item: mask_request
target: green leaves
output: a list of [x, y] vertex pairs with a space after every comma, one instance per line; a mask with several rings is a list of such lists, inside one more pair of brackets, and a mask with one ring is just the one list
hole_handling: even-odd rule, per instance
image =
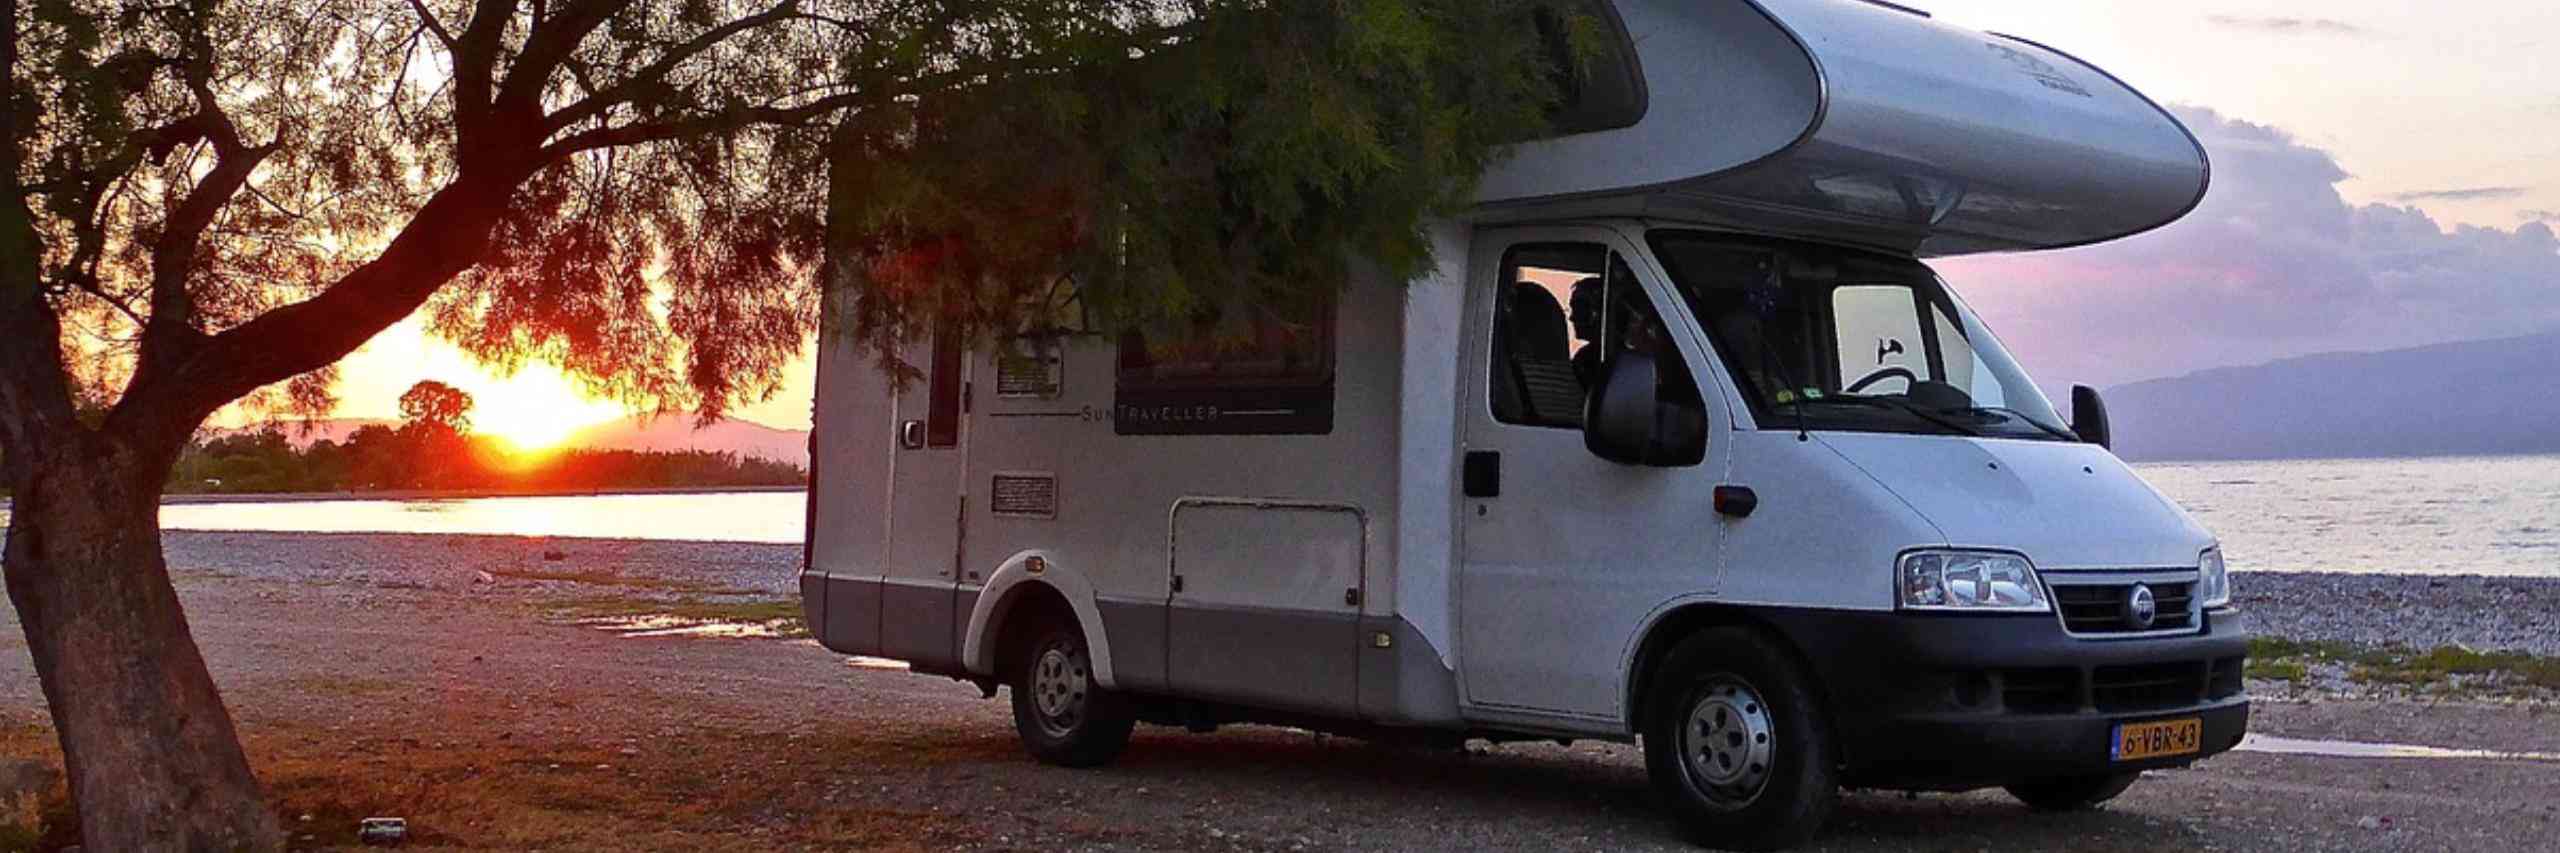
[[1463, 208], [1502, 141], [1536, 135], [1554, 90], [1532, 13], [1548, 4], [1519, 0], [1333, 0], [1292, 3], [1207, 2], [1195, 17], [1148, 17], [1158, 4], [1027, 4], [1038, 8], [1099, 7], [1098, 18], [1144, 21], [1103, 39], [1075, 26], [1007, 30], [1040, 71], [992, 77], [856, 117], [835, 141], [853, 152], [835, 164], [829, 225], [852, 251], [829, 262], [859, 265], [867, 283], [846, 327], [884, 356], [934, 322], [1008, 331], [1047, 320], [1057, 279], [1066, 277], [1081, 314], [1100, 330], [1247, 305], [1300, 303], [1330, 295], [1348, 279], [1355, 257], [1376, 261], [1392, 275], [1411, 277], [1432, 259], [1422, 223]]

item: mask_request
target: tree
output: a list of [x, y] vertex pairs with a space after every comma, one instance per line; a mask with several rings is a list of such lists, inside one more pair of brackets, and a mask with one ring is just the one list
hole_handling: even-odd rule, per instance
[[475, 403], [467, 392], [433, 379], [417, 382], [397, 400], [397, 404], [404, 420], [411, 425], [431, 425], [457, 434], [470, 432], [469, 412]]
[[17, 503], [6, 538], [5, 573], [64, 751], [86, 842], [95, 849], [269, 849], [281, 841], [165, 571], [154, 509], [178, 452], [209, 415], [247, 397], [302, 411], [326, 408], [332, 363], [423, 306], [438, 331], [500, 366], [545, 359], [638, 406], [689, 407], [705, 418], [771, 391], [814, 316], [810, 269], [821, 262], [854, 309], [837, 330], [864, 335], [886, 354], [922, 327], [1002, 324], [1072, 277], [1077, 300], [1131, 317], [1220, 297], [1285, 298], [1360, 251], [1410, 269], [1422, 250], [1415, 219], [1453, 203], [1495, 142], [1531, 127], [1546, 89], [1530, 27], [1505, 25], [1529, 0], [1314, 0], [1304, 3], [1193, 0], [0, 0], [8, 6], [0, 64], [0, 456]]

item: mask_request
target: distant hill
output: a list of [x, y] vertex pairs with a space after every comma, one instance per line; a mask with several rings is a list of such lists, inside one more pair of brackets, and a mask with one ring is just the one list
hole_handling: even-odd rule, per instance
[[2448, 344], [2380, 352], [2313, 355], [2246, 367], [2224, 368], [2116, 387], [2105, 391], [2118, 453], [2135, 460], [2181, 460], [2381, 457], [2560, 452], [2560, 332], [2527, 337]]
[[617, 420], [583, 429], [562, 443], [564, 447], [627, 450], [707, 450], [734, 453], [742, 457], [784, 462], [807, 468], [809, 431], [781, 429], [743, 420], [725, 420], [697, 430], [691, 416], [671, 415]]
[[[806, 468], [808, 463], [808, 431], [775, 428], [743, 420], [728, 420], [697, 430], [691, 416], [673, 415], [660, 417], [638, 417], [612, 421], [582, 429], [560, 444], [565, 448], [648, 451], [703, 450], [733, 453], [743, 458], [760, 458]], [[398, 421], [385, 419], [333, 418], [279, 423], [290, 444], [300, 450], [322, 440], [344, 443], [353, 432], [369, 425], [398, 426]], [[216, 436], [263, 430], [264, 424], [213, 431]]]

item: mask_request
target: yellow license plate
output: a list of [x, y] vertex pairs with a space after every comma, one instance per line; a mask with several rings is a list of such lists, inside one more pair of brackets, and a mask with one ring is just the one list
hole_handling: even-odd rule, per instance
[[2199, 753], [2201, 749], [2201, 718], [2188, 718], [2153, 722], [2120, 724], [2115, 729], [2111, 756], [2114, 761], [2123, 762]]

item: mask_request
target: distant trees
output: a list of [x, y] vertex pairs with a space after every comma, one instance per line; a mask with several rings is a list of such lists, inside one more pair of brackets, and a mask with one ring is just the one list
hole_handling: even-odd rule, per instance
[[396, 428], [372, 424], [354, 431], [343, 444], [324, 439], [297, 450], [284, 432], [272, 428], [220, 436], [189, 445], [179, 456], [166, 487], [170, 493], [229, 494], [443, 490], [502, 492], [691, 487], [799, 486], [807, 481], [804, 469], [790, 463], [715, 451], [572, 450], [530, 459], [513, 456], [497, 440], [458, 434], [427, 422]]
[[404, 420], [411, 425], [435, 425], [455, 433], [468, 433], [470, 429], [469, 412], [474, 406], [474, 400], [468, 393], [445, 383], [433, 380], [425, 380], [416, 383], [398, 399], [397, 404]]

